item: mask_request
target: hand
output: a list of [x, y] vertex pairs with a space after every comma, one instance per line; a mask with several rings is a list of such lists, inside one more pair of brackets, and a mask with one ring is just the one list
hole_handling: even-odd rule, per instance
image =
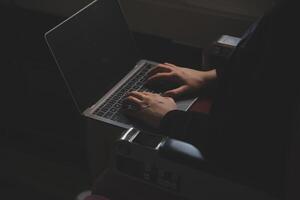
[[175, 88], [167, 91], [162, 96], [174, 97], [173, 98], [188, 94], [195, 94], [205, 85], [212, 80], [216, 79], [217, 75], [216, 74], [216, 70], [206, 71], [199, 71], [191, 69], [180, 67], [169, 63], [165, 63], [159, 65], [155, 68], [149, 72], [149, 77], [146, 84], [151, 84], [156, 82], [165, 81], [179, 85]]
[[178, 109], [175, 102], [172, 98], [168, 97], [163, 97], [157, 94], [150, 93], [144, 92], [130, 92], [124, 102], [125, 105], [133, 105], [137, 108], [135, 109], [125, 109], [125, 114], [126, 114], [137, 119], [141, 120], [152, 127], [157, 128], [159, 128], [161, 119], [170, 111]]

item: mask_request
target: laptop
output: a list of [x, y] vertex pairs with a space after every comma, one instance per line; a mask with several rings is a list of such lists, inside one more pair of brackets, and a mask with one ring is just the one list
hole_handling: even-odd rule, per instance
[[[75, 103], [80, 113], [87, 117], [127, 129], [132, 127], [136, 127], [139, 123], [125, 116], [122, 111], [122, 102], [127, 93], [131, 91], [136, 91], [161, 92], [146, 87], [144, 84], [147, 78], [147, 73], [159, 63], [142, 59], [129, 30], [121, 8], [117, 0], [96, 0], [91, 3], [67, 19], [45, 34], [45, 39]], [[196, 99], [185, 99], [176, 102], [179, 110], [187, 110]]]

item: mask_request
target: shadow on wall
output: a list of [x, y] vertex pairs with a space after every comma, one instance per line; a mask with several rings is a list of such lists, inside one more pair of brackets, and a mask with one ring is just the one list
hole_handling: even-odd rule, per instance
[[[232, 0], [219, 2], [220, 0], [146, 0], [120, 0], [125, 12], [126, 17], [132, 30], [139, 32], [160, 36], [173, 39], [182, 43], [186, 43], [202, 47], [208, 44], [222, 34], [227, 34], [236, 36], [240, 36], [249, 25], [261, 12], [261, 8], [266, 6], [261, 2], [266, 2], [271, 0], [260, 1], [262, 0]], [[13, 0], [16, 5], [27, 8], [39, 10], [61, 16], [69, 16], [91, 2], [92, 0], [29, 0], [25, 1], [21, 0]]]

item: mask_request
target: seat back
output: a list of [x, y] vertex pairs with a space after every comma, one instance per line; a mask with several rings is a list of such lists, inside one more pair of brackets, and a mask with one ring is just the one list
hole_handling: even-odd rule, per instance
[[286, 199], [289, 200], [296, 200], [300, 199], [299, 187], [300, 173], [300, 102], [299, 104], [296, 109], [297, 109], [294, 118], [293, 129], [291, 137], [290, 150], [288, 157], [287, 166], [287, 174], [286, 195]]

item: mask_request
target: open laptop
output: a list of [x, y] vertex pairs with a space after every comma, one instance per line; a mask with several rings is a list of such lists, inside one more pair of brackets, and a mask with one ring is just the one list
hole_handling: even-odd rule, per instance
[[[45, 34], [46, 41], [68, 87], [75, 103], [81, 114], [87, 117], [108, 123], [119, 127], [128, 128], [134, 126], [135, 122], [125, 116], [122, 112], [122, 101], [127, 93], [131, 91], [144, 91], [155, 92], [144, 86], [147, 74], [153, 67], [157, 66], [158, 63], [141, 59], [124, 17], [120, 6], [117, 0], [96, 0], [91, 3], [75, 14]], [[179, 110], [187, 110], [196, 99], [187, 99], [176, 102]]]

